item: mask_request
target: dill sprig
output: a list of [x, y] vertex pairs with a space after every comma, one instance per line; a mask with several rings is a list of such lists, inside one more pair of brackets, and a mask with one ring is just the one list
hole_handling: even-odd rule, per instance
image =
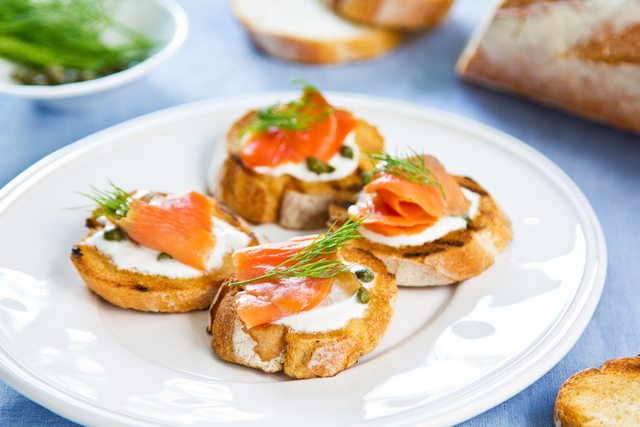
[[256, 121], [245, 130], [260, 132], [275, 127], [282, 129], [297, 131], [303, 131], [312, 129], [322, 123], [334, 110], [326, 101], [316, 87], [304, 80], [299, 79], [292, 82], [303, 85], [303, 93], [300, 99], [287, 103], [277, 103], [259, 110], [256, 114]]
[[446, 195], [443, 187], [431, 172], [435, 164], [435, 160], [431, 165], [427, 165], [424, 155], [420, 155], [411, 149], [412, 156], [392, 156], [385, 152], [365, 152], [370, 158], [375, 167], [374, 170], [363, 172], [363, 180], [365, 185], [369, 183], [377, 173], [384, 172], [390, 173], [415, 183], [433, 185], [438, 187], [446, 200]]
[[91, 186], [94, 194], [78, 193], [89, 198], [98, 204], [100, 206], [93, 211], [94, 216], [104, 216], [115, 221], [125, 218], [129, 210], [129, 204], [132, 199], [131, 195], [109, 181], [109, 183], [112, 188], [109, 190], [101, 190]]
[[[43, 70], [49, 67], [59, 67], [84, 71], [90, 71], [98, 75], [112, 69], [121, 69], [133, 61], [142, 62], [156, 44], [129, 28], [113, 20], [110, 3], [102, 0], [0, 0], [0, 56], [30, 69]], [[107, 29], [117, 32], [128, 41], [117, 46], [110, 46], [102, 41], [102, 32]]]
[[[354, 222], [350, 219], [341, 227], [333, 232], [329, 231], [316, 237], [310, 245], [288, 260], [275, 267], [266, 274], [246, 281], [232, 283], [231, 286], [243, 285], [266, 279], [276, 280], [300, 277], [323, 278], [328, 278], [349, 270], [353, 265], [346, 265], [337, 260], [324, 259], [330, 255], [339, 252], [352, 245], [348, 241], [362, 237], [356, 233], [358, 228], [367, 217]], [[331, 229], [337, 224], [334, 223]]]

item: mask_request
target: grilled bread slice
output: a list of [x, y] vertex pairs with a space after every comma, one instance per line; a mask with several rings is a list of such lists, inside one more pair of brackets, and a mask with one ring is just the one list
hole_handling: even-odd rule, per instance
[[301, 332], [280, 324], [267, 324], [247, 329], [238, 315], [234, 296], [243, 289], [225, 284], [210, 309], [210, 325], [209, 330], [213, 335], [212, 346], [221, 359], [259, 369], [269, 373], [281, 371], [293, 378], [309, 378], [333, 376], [356, 363], [359, 356], [367, 354], [374, 350], [385, 333], [393, 316], [397, 294], [394, 276], [388, 272], [384, 264], [365, 251], [349, 247], [339, 253], [344, 263], [356, 263], [370, 269], [375, 275], [374, 283], [369, 287], [371, 298], [363, 317], [350, 319], [342, 328], [325, 332]]
[[[184, 278], [170, 277], [117, 268], [110, 256], [101, 252], [93, 245], [87, 242], [89, 238], [103, 229], [105, 225], [94, 218], [90, 218], [85, 222], [90, 232], [72, 249], [71, 259], [78, 272], [90, 289], [106, 300], [120, 307], [153, 312], [183, 312], [208, 308], [221, 285], [232, 273], [232, 263], [230, 254], [224, 255], [222, 264], [219, 268], [194, 277]], [[247, 224], [222, 204], [217, 203], [215, 213], [217, 217], [250, 237], [249, 247], [259, 243]]]
[[584, 118], [606, 123], [640, 133], [640, 42], [640, 3], [633, 1], [585, 0], [573, 1], [529, 0], [505, 0], [489, 17], [489, 21], [478, 28], [459, 60], [456, 71], [464, 78], [499, 90], [508, 91], [568, 111]]
[[[342, 180], [323, 182], [318, 181], [312, 182], [304, 181], [288, 175], [283, 175], [276, 177], [258, 173], [244, 166], [240, 159], [241, 147], [239, 143], [244, 129], [251, 124], [256, 112], [252, 110], [235, 123], [228, 132], [225, 142], [229, 156], [224, 162], [218, 183], [210, 184], [210, 190], [215, 196], [248, 221], [259, 224], [276, 222], [284, 228], [301, 230], [323, 227], [328, 218], [329, 205], [335, 197], [348, 197], [360, 191], [362, 182], [358, 170]], [[385, 142], [375, 127], [362, 120], [357, 120], [355, 131], [355, 144], [363, 151], [381, 151]], [[362, 171], [372, 167], [364, 156], [360, 156], [358, 169]]]
[[374, 58], [392, 51], [398, 44], [402, 37], [401, 33], [390, 30], [371, 27], [351, 22], [338, 16], [321, 0], [231, 0], [232, 8], [236, 16], [246, 29], [252, 41], [257, 48], [272, 56], [289, 61], [318, 64], [333, 64]]
[[338, 13], [346, 18], [372, 25], [403, 30], [423, 30], [434, 26], [442, 22], [453, 4], [453, 0], [327, 0], [328, 4]]
[[[385, 263], [391, 273], [396, 275], [397, 286], [422, 287], [426, 286], [445, 285], [462, 281], [478, 275], [493, 264], [495, 256], [504, 249], [512, 239], [512, 233], [510, 221], [487, 192], [478, 184], [470, 178], [453, 176], [460, 186], [480, 195], [480, 204], [478, 213], [466, 229], [454, 231], [434, 241], [418, 246], [402, 246], [398, 248], [370, 241], [364, 238], [354, 240], [354, 245], [370, 252]], [[347, 218], [347, 208], [351, 203], [344, 201], [334, 202], [330, 208], [331, 216], [330, 221], [344, 222]]]
[[598, 369], [592, 368], [577, 373], [567, 380], [560, 389], [554, 405], [553, 419], [556, 427], [587, 427], [596, 426], [619, 427], [635, 427], [640, 426], [640, 356], [636, 357], [613, 359], [606, 362]]

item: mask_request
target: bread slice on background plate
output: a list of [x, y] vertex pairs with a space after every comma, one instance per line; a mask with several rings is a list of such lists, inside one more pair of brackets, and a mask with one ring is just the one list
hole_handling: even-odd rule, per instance
[[[354, 246], [364, 249], [383, 261], [391, 273], [395, 275], [397, 286], [418, 287], [445, 285], [462, 281], [479, 275], [493, 264], [496, 256], [503, 250], [512, 239], [512, 231], [510, 221], [494, 200], [479, 184], [467, 177], [453, 176], [461, 187], [480, 196], [478, 212], [466, 229], [453, 231], [436, 240], [417, 246], [404, 246], [396, 247], [374, 242], [366, 238], [357, 239], [353, 241]], [[330, 209], [330, 221], [344, 222], [348, 217], [347, 208], [351, 203], [333, 202]]]
[[232, 8], [238, 20], [242, 23], [256, 47], [267, 54], [281, 59], [298, 62], [317, 64], [332, 64], [362, 60], [372, 59], [388, 53], [394, 49], [402, 39], [401, 33], [391, 30], [375, 28], [351, 22], [337, 15], [321, 0], [231, 0]]
[[[107, 234], [120, 230], [103, 217], [95, 215], [85, 221], [90, 232], [74, 246], [70, 258], [81, 277], [91, 290], [109, 302], [123, 308], [130, 308], [143, 311], [171, 313], [205, 309], [209, 307], [221, 285], [232, 273], [231, 251], [242, 247], [258, 245], [258, 242], [247, 223], [222, 204], [210, 199], [214, 204], [214, 226], [212, 233], [217, 236], [222, 233], [216, 243], [218, 250], [214, 249], [209, 259], [216, 261], [205, 272], [181, 263], [164, 253], [164, 259], [160, 257], [161, 252], [144, 247], [121, 233], [116, 241]], [[145, 192], [149, 195], [165, 197], [164, 193]], [[134, 197], [142, 193], [136, 191], [129, 193]]]
[[452, 5], [454, 0], [326, 0], [329, 5], [338, 13], [349, 19], [376, 26], [404, 30], [423, 30], [435, 26], [444, 20]]
[[[323, 227], [328, 218], [329, 205], [334, 198], [348, 198], [359, 191], [362, 185], [361, 172], [372, 168], [372, 163], [359, 151], [382, 151], [384, 146], [384, 140], [375, 127], [356, 117], [351, 142], [347, 142], [348, 135], [341, 144], [349, 144], [354, 151], [350, 165], [354, 171], [336, 180], [321, 180], [314, 175], [314, 180], [299, 179], [288, 172], [277, 176], [247, 167], [242, 159], [243, 138], [247, 129], [256, 120], [259, 112], [253, 109], [233, 124], [214, 154], [208, 175], [208, 188], [210, 193], [223, 202], [245, 219], [255, 224], [276, 223], [285, 228], [296, 230], [313, 229]], [[336, 112], [345, 112], [337, 108]]]
[[[372, 283], [367, 285], [371, 297], [362, 316], [348, 320], [346, 324], [327, 331], [317, 332], [300, 331], [283, 324], [270, 323], [252, 327], [248, 329], [239, 316], [235, 301], [242, 288], [224, 284], [210, 309], [210, 325], [209, 330], [213, 335], [212, 346], [220, 358], [227, 361], [244, 365], [271, 373], [282, 371], [287, 375], [294, 378], [331, 377], [357, 363], [359, 356], [365, 355], [373, 351], [384, 335], [390, 323], [394, 312], [397, 295], [394, 276], [388, 272], [384, 264], [367, 252], [356, 248], [349, 248], [340, 252], [340, 257], [344, 263], [356, 263], [371, 270], [375, 276]], [[323, 308], [331, 310], [331, 305]], [[332, 315], [329, 310], [326, 315]]]
[[457, 63], [457, 71], [463, 78], [493, 88], [514, 93], [567, 111], [585, 118], [640, 133], [640, 9], [638, 1], [605, 0], [507, 0], [498, 4], [496, 9], [490, 13], [489, 20], [478, 28]]
[[590, 427], [594, 426], [619, 427], [635, 427], [640, 426], [640, 356], [635, 357], [613, 359], [604, 363], [599, 369], [593, 368], [581, 371], [574, 375], [565, 382], [560, 389], [554, 405], [553, 419], [556, 427]]

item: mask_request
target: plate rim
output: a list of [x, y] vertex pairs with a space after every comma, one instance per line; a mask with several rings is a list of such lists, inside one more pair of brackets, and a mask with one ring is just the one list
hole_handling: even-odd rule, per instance
[[[410, 102], [379, 96], [326, 91], [327, 98], [344, 100], [370, 108], [385, 110], [446, 126], [455, 126], [456, 130], [475, 135], [519, 155], [526, 153], [528, 162], [554, 179], [554, 183], [572, 197], [571, 204], [578, 212], [581, 222], [590, 226], [590, 230], [585, 230], [587, 243], [592, 242], [597, 268], [591, 277], [583, 277], [576, 293], [568, 306], [537, 345], [521, 354], [487, 383], [498, 382], [471, 400], [459, 405], [453, 414], [449, 411], [426, 418], [416, 418], [414, 413], [394, 418], [394, 422], [401, 421], [404, 426], [427, 422], [436, 426], [462, 422], [490, 409], [530, 386], [560, 361], [575, 344], [588, 324], [598, 304], [605, 282], [607, 267], [607, 254], [605, 237], [598, 219], [591, 205], [580, 189], [563, 170], [544, 155], [522, 141], [497, 129], [463, 116]], [[28, 189], [65, 164], [87, 153], [125, 137], [152, 129], [161, 124], [169, 124], [211, 113], [244, 107], [246, 102], [294, 96], [296, 91], [271, 91], [192, 102], [160, 110], [137, 117], [94, 133], [51, 153], [25, 170], [0, 189], [0, 215]], [[123, 414], [80, 399], [49, 384], [23, 367], [0, 343], [0, 377], [5, 383], [33, 401], [66, 418], [83, 424], [100, 426], [125, 425], [158, 426], [162, 424]], [[387, 420], [378, 420], [368, 425], [389, 425]], [[546, 351], [531, 359], [542, 346]], [[523, 366], [514, 366], [529, 358]], [[557, 336], [547, 342], [554, 331]]]

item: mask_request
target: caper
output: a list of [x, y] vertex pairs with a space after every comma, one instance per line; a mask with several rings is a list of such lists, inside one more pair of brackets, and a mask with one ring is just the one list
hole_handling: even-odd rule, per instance
[[321, 160], [317, 158], [310, 156], [306, 158], [307, 167], [310, 171], [315, 173], [319, 175], [323, 173], [330, 173], [336, 170], [334, 167], [329, 165]]
[[374, 280], [375, 277], [373, 272], [368, 268], [365, 267], [354, 272], [356, 276], [361, 282], [368, 283]]
[[340, 153], [341, 157], [350, 158], [348, 159], [353, 159], [354, 155], [353, 150], [351, 147], [347, 146], [342, 146], [340, 150]]
[[174, 258], [170, 255], [164, 252], [162, 252], [158, 255], [157, 260], [160, 262], [162, 262], [173, 259]]
[[357, 298], [359, 302], [363, 304], [367, 304], [370, 300], [371, 299], [371, 295], [369, 291], [364, 287], [360, 287], [357, 292]]
[[104, 239], [108, 241], [122, 241], [125, 237], [125, 236], [122, 230], [118, 228], [114, 228], [112, 229], [104, 232]]

